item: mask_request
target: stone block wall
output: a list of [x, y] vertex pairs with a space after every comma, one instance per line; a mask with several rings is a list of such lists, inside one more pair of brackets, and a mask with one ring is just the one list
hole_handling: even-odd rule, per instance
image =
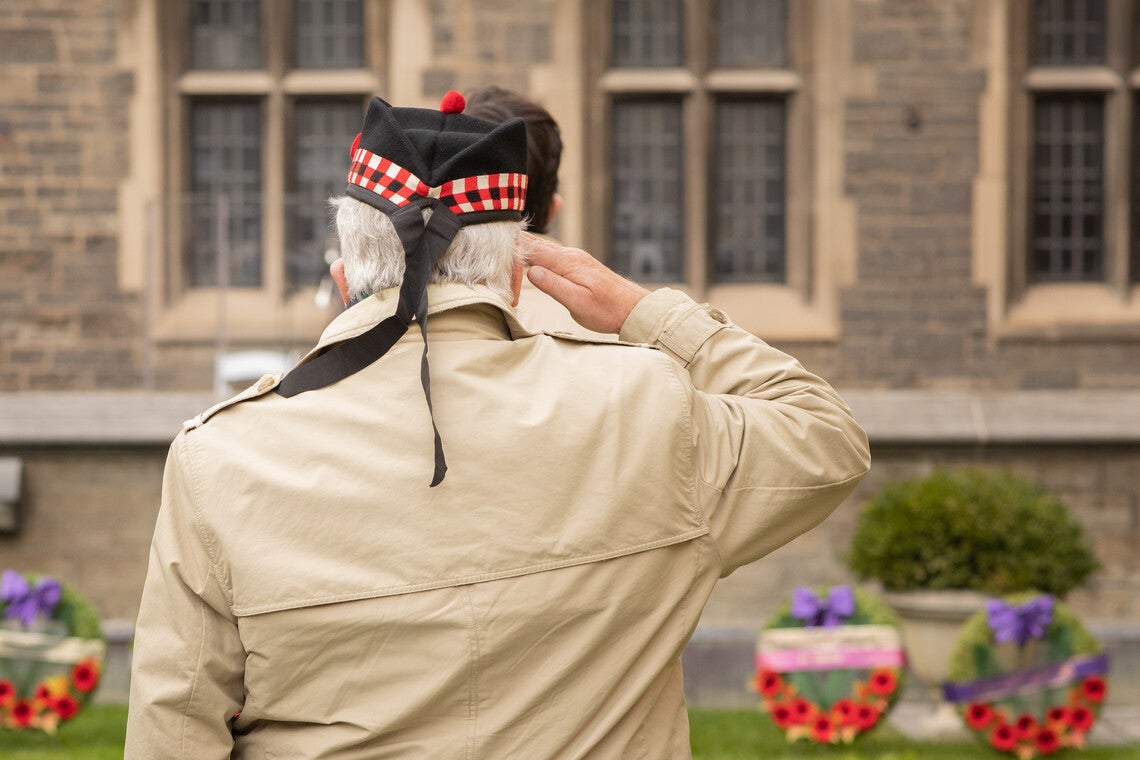
[[147, 565], [147, 553], [157, 514], [166, 446], [157, 445], [141, 447], [64, 447], [7, 449], [0, 447], [0, 456], [19, 456], [23, 462], [23, 526], [18, 536], [0, 535], [0, 568], [12, 568], [57, 576], [73, 585], [94, 602], [100, 617], [135, 620]]
[[984, 289], [976, 285], [971, 268], [972, 184], [979, 170], [979, 102], [988, 74], [974, 53], [978, 0], [855, 0], [852, 6], [853, 64], [872, 73], [873, 93], [851, 97], [845, 107], [845, 184], [858, 218], [858, 280], [841, 294], [841, 339], [835, 347], [793, 349], [829, 372], [828, 377], [842, 387], [947, 388], [1025, 388], [1134, 387], [1140, 372], [1140, 352], [1134, 337], [1075, 340], [989, 338]]
[[[742, 568], [719, 584], [701, 622], [708, 628], [750, 628], [758, 626], [783, 602], [795, 586], [855, 582], [842, 560], [849, 547], [858, 511], [867, 498], [889, 481], [922, 475], [934, 467], [957, 467], [981, 463], [1037, 479], [1066, 501], [1082, 524], [1103, 567], [1086, 586], [1073, 592], [1066, 600], [1080, 616], [1103, 623], [1140, 620], [1140, 561], [1134, 548], [1140, 545], [1140, 500], [1135, 493], [1134, 473], [1140, 470], [1140, 450], [1133, 446], [1098, 446], [1093, 457], [1082, 447], [945, 447], [873, 445], [874, 467], [854, 495], [820, 526], [754, 564]], [[61, 447], [16, 450], [0, 448], [0, 456], [22, 456], [25, 468], [24, 527], [19, 537], [0, 536], [0, 565], [56, 574], [73, 582], [94, 599], [103, 617], [134, 619], [145, 573], [146, 554], [156, 514], [166, 446], [156, 445], [111, 448]]]
[[1066, 600], [1077, 614], [1096, 621], [1140, 621], [1140, 561], [1135, 550], [1140, 544], [1140, 498], [1136, 490], [1135, 473], [1140, 472], [1140, 449], [1134, 446], [903, 446], [872, 443], [873, 469], [849, 499], [820, 526], [754, 564], [740, 569], [717, 587], [702, 622], [713, 627], [752, 627], [772, 614], [795, 586], [857, 582], [842, 560], [849, 548], [860, 506], [888, 482], [922, 476], [933, 469], [978, 466], [1004, 469], [1038, 481], [1061, 498], [1082, 524], [1085, 534], [1103, 566], [1085, 586], [1072, 592]]
[[547, 63], [551, 60], [553, 0], [504, 0], [492, 3], [473, 3], [462, 0], [431, 0], [432, 66], [422, 74], [423, 92], [428, 95], [441, 95], [450, 89], [465, 91], [475, 86], [491, 83], [525, 92], [530, 91], [528, 68]]
[[116, 65], [117, 2], [110, 0], [6, 0], [0, 4], [0, 231], [0, 389], [71, 390], [137, 386], [141, 381], [143, 325], [141, 303], [137, 294], [124, 294], [117, 288], [118, 220], [117, 196], [128, 163], [126, 111], [133, 88], [132, 74]]
[[[851, 0], [851, 56], [863, 80], [843, 104], [844, 190], [855, 206], [858, 262], [855, 282], [840, 292], [840, 339], [833, 344], [782, 344], [842, 388], [1065, 388], [1134, 386], [1140, 373], [1140, 356], [1134, 338], [1104, 336], [1089, 340], [994, 339], [987, 324], [986, 289], [977, 284], [971, 261], [971, 186], [979, 171], [980, 101], [988, 76], [976, 53], [978, 0]], [[127, 105], [135, 86], [132, 71], [120, 64], [120, 4], [112, 0], [9, 0], [0, 7], [0, 235], [0, 390], [74, 390], [139, 387], [145, 372], [142, 294], [119, 289], [118, 190], [129, 165]], [[424, 97], [494, 81], [542, 97], [531, 74], [551, 67], [568, 0], [504, 1], [426, 0], [427, 27], [413, 30], [429, 49], [426, 68], [416, 70]], [[154, 354], [159, 389], [209, 388], [212, 347], [170, 343]], [[580, 140], [566, 145], [568, 156], [588, 149]], [[585, 77], [585, 68], [566, 72], [566, 78]]]
[[[841, 291], [840, 336], [837, 342], [781, 345], [841, 388], [1015, 389], [1136, 387], [1140, 373], [1137, 340], [1123, 336], [1088, 340], [994, 339], [988, 332], [986, 294], [972, 272], [972, 184], [979, 170], [980, 101], [988, 74], [974, 53], [978, 0], [850, 0], [852, 57], [862, 83], [843, 105], [844, 191], [855, 206], [858, 262], [855, 281]], [[121, 1], [115, 0], [3, 0], [0, 4], [0, 390], [70, 391], [141, 387], [145, 356], [142, 295], [118, 288], [118, 191], [129, 164], [127, 106], [136, 82], [118, 62]], [[858, 493], [819, 529], [726, 580], [705, 616], [712, 625], [756, 625], [794, 585], [848, 580], [842, 561], [860, 501], [888, 480], [917, 474], [936, 464], [996, 464], [1038, 478], [1073, 504], [1106, 568], [1071, 600], [1078, 612], [1106, 620], [1140, 619], [1140, 565], [1133, 547], [1140, 545], [1140, 452], [1114, 446], [876, 447], [874, 468]], [[0, 439], [0, 452], [24, 457], [27, 467], [29, 517], [21, 539], [0, 538], [0, 563], [57, 573], [84, 585], [106, 617], [134, 618], [166, 448], [41, 448], [6, 450]], [[415, 85], [425, 97], [492, 81], [542, 97], [530, 73], [551, 67], [569, 0], [422, 0], [431, 20], [421, 35], [431, 51]], [[212, 384], [213, 345], [169, 342], [156, 347], [159, 389], [208, 389]], [[578, 139], [565, 148], [580, 155], [587, 147]]]

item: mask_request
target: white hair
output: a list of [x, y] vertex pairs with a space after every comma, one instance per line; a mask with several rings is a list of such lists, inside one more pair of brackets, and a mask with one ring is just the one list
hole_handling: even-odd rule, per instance
[[[404, 250], [391, 221], [387, 215], [369, 205], [347, 196], [341, 196], [328, 201], [335, 210], [335, 219], [350, 297], [359, 297], [401, 285], [405, 269]], [[485, 285], [510, 303], [514, 297], [511, 287], [511, 278], [514, 261], [519, 256], [514, 247], [522, 223], [506, 221], [470, 225], [461, 228], [428, 279], [430, 283], [453, 282], [468, 285]]]

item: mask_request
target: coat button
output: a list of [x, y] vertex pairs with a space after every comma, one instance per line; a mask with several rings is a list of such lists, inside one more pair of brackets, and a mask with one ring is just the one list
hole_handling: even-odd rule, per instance
[[257, 391], [262, 392], [273, 386], [276, 382], [277, 376], [273, 374], [264, 374], [257, 383]]
[[711, 318], [723, 324], [727, 324], [729, 320], [727, 314], [718, 308], [711, 308], [708, 313]]

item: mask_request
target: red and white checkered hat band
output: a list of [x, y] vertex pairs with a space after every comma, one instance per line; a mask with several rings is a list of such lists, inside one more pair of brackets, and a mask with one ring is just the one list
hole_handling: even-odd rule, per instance
[[417, 196], [439, 198], [456, 214], [502, 210], [523, 211], [528, 175], [515, 173], [486, 174], [452, 180], [433, 188], [406, 169], [364, 148], [357, 148], [347, 177], [349, 184], [357, 185], [399, 206], [407, 205]]

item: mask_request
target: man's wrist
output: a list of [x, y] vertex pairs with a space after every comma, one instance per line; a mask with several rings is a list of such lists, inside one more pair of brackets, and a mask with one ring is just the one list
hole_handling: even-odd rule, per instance
[[624, 341], [655, 345], [668, 353], [681, 363], [687, 365], [710, 336], [731, 324], [728, 318], [721, 310], [697, 303], [684, 293], [670, 288], [661, 288], [644, 297], [633, 309], [621, 329], [619, 336]]

